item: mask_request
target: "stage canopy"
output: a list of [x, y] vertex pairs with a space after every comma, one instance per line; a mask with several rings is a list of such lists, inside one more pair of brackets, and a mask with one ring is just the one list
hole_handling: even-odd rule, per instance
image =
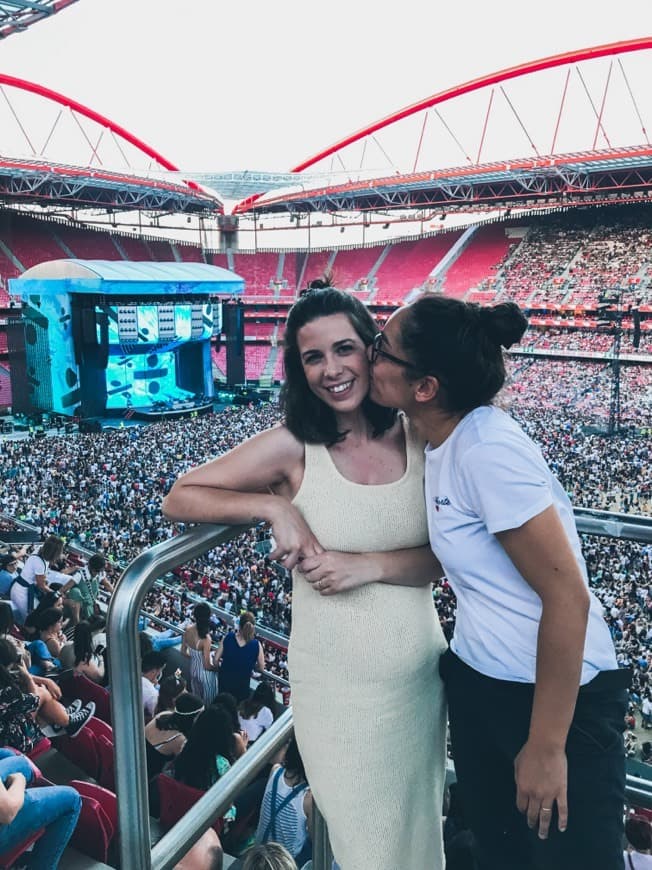
[[181, 295], [196, 294], [233, 296], [243, 294], [244, 280], [236, 274], [223, 268], [203, 263], [169, 262], [142, 262], [66, 259], [41, 263], [25, 271], [20, 278], [9, 279], [10, 292], [23, 298], [28, 295], [52, 292], [84, 293], [114, 295]]

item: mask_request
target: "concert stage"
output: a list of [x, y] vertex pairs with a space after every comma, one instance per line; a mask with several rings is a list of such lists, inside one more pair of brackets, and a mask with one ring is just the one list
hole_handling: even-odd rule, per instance
[[222, 298], [231, 299], [243, 292], [244, 280], [230, 271], [203, 263], [169, 262], [88, 261], [73, 259], [47, 262], [31, 268], [18, 279], [10, 279], [10, 292], [22, 298], [22, 315], [7, 326], [14, 410], [30, 415], [41, 410], [82, 419], [138, 415], [151, 420], [204, 411], [211, 407], [214, 394], [210, 339], [222, 331]]

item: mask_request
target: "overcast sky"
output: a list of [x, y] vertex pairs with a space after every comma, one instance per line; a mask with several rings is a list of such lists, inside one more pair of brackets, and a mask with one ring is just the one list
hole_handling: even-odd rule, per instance
[[482, 74], [550, 54], [652, 33], [652, 1], [623, 0], [611, 5], [602, 0], [547, 0], [540, 4], [514, 0], [478, 0], [433, 2], [425, 0], [333, 0], [329, 2], [240, 0], [81, 0], [66, 11], [0, 43], [0, 71], [42, 83], [89, 106], [132, 131], [184, 169], [233, 170], [252, 169], [285, 170], [330, 143], [380, 117], [438, 91]]

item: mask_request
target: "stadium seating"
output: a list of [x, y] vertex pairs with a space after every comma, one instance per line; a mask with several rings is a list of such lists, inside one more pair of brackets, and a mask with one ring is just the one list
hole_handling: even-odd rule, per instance
[[118, 827], [116, 795], [96, 784], [73, 779], [68, 784], [79, 793], [82, 799], [81, 813], [77, 825], [70, 842], [74, 848], [97, 861], [107, 864], [111, 862], [111, 849]]
[[110, 725], [111, 721], [110, 695], [107, 689], [102, 687], [82, 674], [74, 672], [70, 672], [61, 677], [60, 684], [64, 695], [69, 698], [80, 698], [85, 704], [91, 701], [95, 702], [95, 717]]
[[[310, 252], [307, 256], [301, 273], [296, 275], [297, 288], [299, 291], [307, 286], [313, 280], [322, 277], [327, 270], [330, 261], [332, 257], [333, 252], [329, 250]], [[289, 257], [286, 253], [286, 262]]]
[[145, 241], [135, 237], [120, 235], [118, 238], [116, 235], [116, 242], [121, 250], [124, 251], [127, 260], [135, 262], [144, 261], [152, 261], [152, 257]]
[[86, 726], [74, 738], [64, 735], [52, 739], [57, 751], [83, 771], [89, 777], [99, 782], [101, 770], [101, 764], [99, 750], [97, 744], [97, 739], [93, 731]]
[[[156, 778], [160, 801], [160, 821], [163, 828], [168, 830], [181, 819], [204, 794], [202, 790], [193, 788], [177, 781], [163, 772]], [[212, 826], [218, 835], [223, 831], [223, 819], [218, 819]]]
[[[179, 243], [178, 242], [170, 245], [172, 257], [176, 259], [174, 252], [178, 255], [179, 260], [183, 262], [204, 262], [203, 254], [202, 250], [198, 247], [191, 245]], [[215, 262], [214, 265], [221, 265], [223, 264]]]
[[344, 290], [360, 289], [360, 281], [366, 281], [371, 271], [384, 251], [384, 245], [372, 246], [374, 247], [339, 250], [336, 254], [332, 269], [334, 286]]
[[376, 303], [397, 301], [403, 299], [410, 291], [422, 287], [435, 267], [459, 237], [461, 232], [456, 231], [414, 241], [398, 242], [392, 244], [386, 257], [378, 269], [375, 277], [377, 289], [374, 299]]
[[260, 379], [271, 352], [271, 346], [267, 344], [265, 345], [250, 345], [245, 348], [245, 377], [248, 379]]
[[279, 254], [270, 252], [246, 253], [235, 252], [233, 256], [233, 270], [245, 280], [245, 293], [250, 296], [269, 296], [274, 294], [279, 258]]
[[37, 264], [46, 261], [64, 258], [68, 255], [55, 238], [50, 224], [33, 220], [24, 220], [9, 228], [8, 232], [3, 235], [3, 240], [24, 269], [28, 269]]
[[55, 227], [54, 231], [70, 250], [75, 257], [81, 259], [95, 259], [116, 260], [121, 259], [120, 252], [114, 243], [111, 235], [104, 232], [97, 232], [83, 229], [60, 227]]
[[492, 286], [497, 272], [508, 253], [519, 240], [507, 237], [503, 224], [492, 224], [478, 229], [467, 246], [447, 270], [443, 280], [442, 288], [445, 295], [459, 298], [464, 297], [470, 301], [482, 301], [492, 298], [495, 292]]

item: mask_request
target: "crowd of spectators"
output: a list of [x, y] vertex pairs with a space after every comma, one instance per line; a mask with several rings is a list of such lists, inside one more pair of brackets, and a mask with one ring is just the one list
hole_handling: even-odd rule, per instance
[[472, 289], [468, 298], [485, 302], [512, 299], [521, 305], [545, 307], [550, 304], [575, 306], [579, 305], [594, 309], [602, 292], [621, 287], [626, 293], [625, 304], [649, 303], [652, 293], [652, 259], [650, 255], [651, 235], [647, 213], [633, 210], [617, 212], [610, 221], [607, 213], [601, 223], [593, 223], [593, 216], [584, 216], [585, 223], [577, 214], [550, 219], [524, 227], [524, 237], [495, 268], [494, 274], [480, 282]]
[[[0, 511], [36, 526], [42, 537], [55, 533], [67, 542], [104, 555], [108, 577], [144, 548], [175, 535], [179, 528], [162, 517], [161, 500], [175, 479], [192, 466], [221, 453], [280, 419], [277, 405], [230, 408], [219, 414], [188, 420], [106, 430], [100, 433], [4, 441], [0, 469], [5, 484], [0, 495]], [[615, 438], [605, 435], [611, 388], [611, 369], [606, 364], [512, 357], [511, 385], [505, 397], [511, 410], [538, 444], [576, 506], [647, 515], [652, 514], [652, 459], [649, 441], [632, 430], [652, 425], [652, 371], [643, 366], [622, 366], [621, 418], [628, 431]], [[218, 615], [221, 610], [236, 618], [243, 611], [252, 611], [258, 624], [287, 637], [291, 626], [292, 597], [290, 575], [267, 557], [269, 530], [260, 526], [170, 574], [146, 596], [145, 610], [184, 630], [190, 624], [194, 607], [199, 600], [212, 604], [211, 641], [218, 645], [229, 627]], [[650, 563], [634, 544], [586, 539], [592, 581], [601, 592], [622, 662], [633, 661], [638, 677], [648, 674], [633, 643], [647, 645], [647, 614], [652, 611], [652, 599], [647, 598]], [[265, 670], [288, 679], [285, 645], [264, 642]], [[435, 590], [444, 629], [450, 636], [455, 605], [445, 584]], [[631, 583], [638, 589], [635, 601], [628, 596]], [[614, 552], [624, 561], [616, 571]], [[643, 641], [638, 627], [646, 625]], [[641, 704], [644, 694], [635, 693]]]

